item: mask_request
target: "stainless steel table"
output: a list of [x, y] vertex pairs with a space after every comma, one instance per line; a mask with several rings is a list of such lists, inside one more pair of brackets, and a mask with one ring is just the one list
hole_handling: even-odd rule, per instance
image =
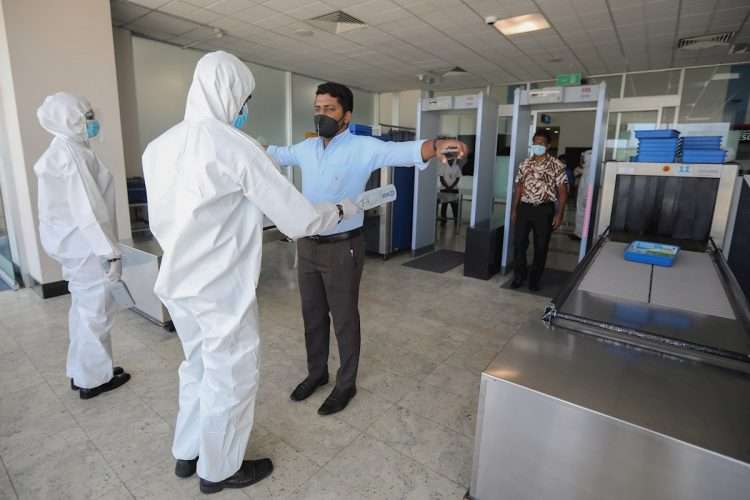
[[750, 375], [699, 362], [665, 357], [661, 354], [570, 332], [554, 326], [547, 328], [541, 320], [528, 323], [507, 345], [482, 375], [472, 481], [470, 495], [477, 500], [565, 500], [645, 499], [654, 500], [745, 500], [750, 498]]

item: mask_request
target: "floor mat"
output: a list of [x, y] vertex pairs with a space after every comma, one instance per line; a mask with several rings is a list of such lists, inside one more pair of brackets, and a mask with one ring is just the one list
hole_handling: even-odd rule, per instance
[[[556, 295], [571, 276], [573, 272], [551, 269], [544, 270], [540, 284], [541, 289], [536, 292], [528, 290], [528, 282], [524, 282], [523, 286], [513, 291], [551, 298]], [[513, 278], [512, 274], [501, 287], [503, 289], [509, 289]]]
[[404, 266], [439, 273], [444, 273], [464, 263], [464, 253], [450, 250], [438, 250], [410, 261], [403, 264]]

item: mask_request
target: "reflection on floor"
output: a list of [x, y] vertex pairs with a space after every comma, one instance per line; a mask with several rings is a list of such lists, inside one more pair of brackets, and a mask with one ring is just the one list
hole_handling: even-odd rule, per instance
[[[305, 403], [292, 403], [287, 395], [305, 375], [305, 354], [299, 300], [289, 243], [266, 244], [259, 296], [262, 323], [260, 379], [254, 428], [248, 448], [248, 457], [271, 456], [277, 468], [271, 478], [246, 490], [225, 490], [212, 499], [360, 499], [364, 498], [461, 499], [469, 483], [480, 372], [526, 320], [539, 317], [546, 299], [499, 289], [499, 277], [487, 282], [463, 277], [461, 267], [439, 275], [401, 266], [411, 256], [406, 252], [387, 260], [367, 258], [360, 297], [363, 343], [357, 396], [344, 413], [322, 418], [315, 412], [328, 393], [322, 390]], [[69, 388], [65, 367], [68, 296], [43, 301], [29, 290], [0, 293], [0, 498], [43, 499], [173, 499], [200, 498], [197, 479], [178, 480], [174, 475], [170, 449], [177, 404], [177, 368], [183, 356], [177, 338], [129, 311], [117, 316], [112, 339], [116, 361], [134, 375], [131, 382], [117, 391], [83, 402]], [[329, 368], [334, 375], [338, 364], [335, 354]]]

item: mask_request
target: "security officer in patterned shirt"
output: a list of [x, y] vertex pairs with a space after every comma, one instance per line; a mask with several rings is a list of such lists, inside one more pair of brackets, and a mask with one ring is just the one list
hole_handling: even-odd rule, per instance
[[[515, 182], [515, 193], [512, 210], [512, 220], [514, 227], [514, 277], [510, 288], [520, 288], [528, 276], [528, 286], [531, 291], [538, 291], [541, 277], [545, 267], [551, 233], [561, 225], [568, 194], [568, 182], [564, 164], [548, 153], [550, 140], [548, 135], [538, 131], [534, 136], [531, 148], [531, 157], [526, 159], [520, 166]], [[529, 273], [526, 256], [529, 242], [530, 229], [534, 234], [534, 253], [532, 266]]]

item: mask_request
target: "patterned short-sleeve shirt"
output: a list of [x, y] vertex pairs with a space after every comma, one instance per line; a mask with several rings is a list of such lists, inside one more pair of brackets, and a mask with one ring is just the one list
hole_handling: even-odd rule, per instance
[[549, 155], [546, 155], [540, 159], [536, 160], [529, 158], [523, 161], [519, 169], [515, 182], [522, 184], [523, 188], [521, 199], [522, 202], [536, 205], [542, 203], [555, 202], [558, 198], [558, 187], [568, 183], [565, 166], [561, 161]]

